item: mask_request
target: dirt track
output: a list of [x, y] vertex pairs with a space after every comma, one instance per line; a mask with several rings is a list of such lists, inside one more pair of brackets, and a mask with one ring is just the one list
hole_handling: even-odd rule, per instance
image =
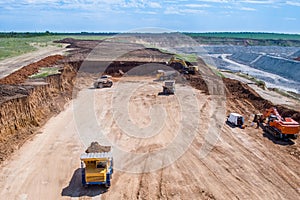
[[[94, 110], [97, 121], [107, 137], [112, 142], [118, 147], [131, 152], [148, 153], [165, 148], [175, 136], [182, 116], [181, 107], [176, 96], [160, 96], [156, 95], [161, 91], [161, 83], [152, 82], [151, 78], [134, 78], [130, 77], [124, 79], [125, 86], [130, 87], [141, 86], [130, 95], [129, 118], [139, 128], [147, 127], [151, 121], [149, 110], [155, 103], [165, 108], [166, 119], [157, 135], [143, 140], [126, 135], [116, 122], [113, 104], [118, 87], [114, 85], [111, 89], [96, 90], [85, 88], [72, 103], [67, 106], [65, 111], [50, 120], [31, 141], [29, 141], [7, 161], [1, 168], [0, 194], [7, 199], [68, 199], [72, 197], [82, 199], [102, 198], [107, 199], [261, 199], [296, 199], [300, 194], [300, 185], [299, 158], [290, 154], [287, 150], [289, 146], [278, 144], [271, 138], [263, 135], [261, 130], [250, 127], [244, 130], [230, 127], [224, 124], [220, 138], [212, 151], [203, 159], [199, 159], [199, 150], [204, 142], [205, 134], [209, 128], [207, 120], [211, 118], [211, 111], [214, 105], [211, 104], [211, 97], [204, 94], [197, 90], [193, 90], [198, 101], [199, 108], [199, 127], [196, 132], [196, 136], [186, 152], [177, 160], [169, 166], [150, 173], [133, 174], [124, 172], [116, 169], [113, 176], [111, 188], [106, 192], [104, 188], [94, 187], [86, 189], [82, 188], [79, 168], [80, 164], [79, 158], [85, 149], [82, 142], [95, 137], [93, 126], [85, 112], [78, 118], [74, 117], [74, 108], [91, 109], [91, 105], [86, 104], [90, 97], [95, 97]], [[243, 110], [245, 114], [250, 115], [254, 110], [246, 104], [237, 100], [239, 104], [239, 110]], [[119, 155], [114, 155], [116, 164], [130, 161]], [[187, 92], [188, 87], [176, 85], [178, 91]], [[81, 130], [76, 124], [86, 130], [85, 135], [77, 133]], [[237, 106], [232, 102], [227, 102], [228, 108]], [[299, 145], [295, 144], [292, 148], [299, 149]], [[142, 162], [147, 162], [148, 158], [144, 157]], [[97, 140], [104, 142], [103, 138]], [[82, 122], [78, 125], [78, 119]]]

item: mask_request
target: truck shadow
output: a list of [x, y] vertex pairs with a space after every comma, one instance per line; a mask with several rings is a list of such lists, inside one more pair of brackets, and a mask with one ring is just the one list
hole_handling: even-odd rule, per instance
[[238, 128], [238, 126], [236, 126], [228, 121], [227, 119], [225, 122], [229, 127], [234, 128]]
[[86, 89], [93, 90], [108, 90], [112, 88], [114, 86], [110, 87], [105, 87], [101, 88], [89, 87]]
[[74, 172], [70, 182], [69, 181], [69, 185], [62, 190], [61, 194], [62, 196], [75, 197], [85, 197], [83, 196], [90, 197], [94, 197], [104, 193], [107, 192], [107, 188], [105, 186], [93, 185], [87, 187], [83, 187], [81, 181], [81, 169], [79, 168], [74, 171]]
[[281, 140], [270, 134], [266, 132], [264, 132], [263, 135], [265, 137], [272, 141], [274, 144], [283, 145], [281, 146], [293, 145], [296, 143], [290, 139], [289, 138], [285, 140]]
[[158, 96], [169, 96], [169, 94], [165, 94], [162, 92], [160, 92], [159, 91]]

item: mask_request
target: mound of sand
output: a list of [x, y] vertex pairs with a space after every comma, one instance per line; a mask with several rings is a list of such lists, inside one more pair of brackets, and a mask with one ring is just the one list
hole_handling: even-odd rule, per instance
[[110, 152], [111, 150], [111, 146], [103, 146], [101, 145], [97, 142], [92, 142], [90, 146], [89, 146], [85, 152], [88, 153], [97, 153]]

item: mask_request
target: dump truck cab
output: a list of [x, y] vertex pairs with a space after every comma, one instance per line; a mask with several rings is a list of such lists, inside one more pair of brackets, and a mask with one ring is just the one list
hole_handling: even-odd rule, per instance
[[175, 94], [175, 81], [173, 80], [168, 80], [170, 81], [165, 81], [164, 84], [163, 89], [163, 93], [164, 95]]
[[107, 187], [111, 186], [110, 185], [110, 181], [112, 177], [113, 169], [113, 160], [111, 152], [105, 152], [101, 153], [86, 153], [82, 154], [80, 158], [81, 160], [82, 182], [83, 186], [94, 185], [104, 185]]

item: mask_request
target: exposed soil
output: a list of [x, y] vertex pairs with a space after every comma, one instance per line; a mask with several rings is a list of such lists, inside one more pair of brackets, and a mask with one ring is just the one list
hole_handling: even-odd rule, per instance
[[[0, 152], [0, 162], [1, 162], [8, 158], [15, 150], [20, 148], [28, 139], [34, 136], [38, 128], [39, 128], [51, 117], [64, 109], [64, 104], [72, 98], [73, 80], [76, 75], [76, 63], [62, 63], [63, 56], [59, 55], [47, 57], [39, 61], [26, 66], [1, 79], [0, 80]], [[61, 74], [52, 75], [40, 80], [32, 80], [28, 81], [28, 76], [35, 74], [41, 67], [53, 67], [59, 64], [61, 68]]]
[[227, 96], [232, 99], [236, 99], [245, 101], [246, 102], [250, 102], [257, 111], [261, 113], [267, 108], [274, 107], [276, 107], [280, 114], [284, 117], [291, 117], [300, 123], [300, 111], [298, 110], [293, 110], [285, 107], [281, 105], [275, 105], [269, 101], [264, 99], [259, 95], [250, 87], [248, 85], [236, 80], [224, 78], [223, 80], [225, 84], [228, 91], [227, 92]]
[[110, 152], [111, 150], [111, 146], [103, 146], [101, 145], [97, 142], [92, 142], [90, 146], [89, 146], [85, 152], [88, 153], [97, 153]]
[[[255, 82], [251, 81], [250, 80], [237, 75], [232, 73], [229, 73], [222, 71], [222, 74], [226, 76], [228, 78], [238, 80], [245, 84], [246, 84], [250, 87], [263, 98], [268, 100], [272, 102], [275, 105], [282, 105], [287, 108], [294, 110], [299, 110], [300, 108], [300, 101], [295, 99], [291, 99], [291, 97], [287, 97], [282, 95], [275, 91], [271, 88], [262, 88], [255, 84]], [[291, 94], [296, 97], [297, 97], [295, 93]]]
[[[114, 92], [121, 85], [99, 90], [84, 89], [80, 92], [77, 99], [72, 103], [83, 110], [79, 118], [74, 118], [74, 106], [70, 105], [61, 113], [50, 120], [36, 137], [22, 147], [0, 173], [3, 178], [0, 182], [1, 195], [12, 199], [21, 197], [58, 199], [63, 198], [75, 198], [90, 199], [98, 197], [104, 199], [249, 199], [267, 199], [274, 198], [295, 199], [299, 194], [299, 159], [293, 155], [294, 148], [299, 148], [298, 144], [290, 146], [273, 143], [273, 140], [263, 136], [262, 131], [251, 127], [244, 129], [232, 128], [225, 124], [218, 142], [210, 153], [203, 159], [199, 158], [199, 150], [205, 142], [206, 134], [209, 129], [208, 121], [213, 105], [210, 105], [212, 96], [204, 94], [200, 90], [195, 91], [197, 102], [200, 108], [200, 127], [192, 143], [181, 157], [170, 165], [152, 172], [134, 174], [121, 171], [115, 168], [111, 187], [107, 190], [103, 187], [98, 186], [86, 188], [81, 186], [81, 176], [79, 166], [80, 155], [84, 150], [76, 130], [80, 124], [85, 124], [80, 137], [91, 138], [95, 136], [94, 128], [95, 124], [90, 115], [88, 102], [90, 97], [95, 96], [95, 113], [101, 130], [105, 130], [110, 141], [117, 147], [136, 153], [159, 151], [167, 146], [177, 133], [180, 123], [179, 119], [182, 113], [178, 109], [178, 102], [175, 96], [160, 96], [156, 95], [161, 91], [161, 83], [153, 82], [153, 78], [145, 77], [128, 77], [118, 81], [126, 87], [134, 88], [141, 83], [148, 83], [130, 95], [129, 118], [134, 121], [137, 128], [146, 126], [151, 123], [148, 111], [155, 104], [163, 106], [167, 115], [161, 130], [153, 138], [143, 139], [132, 137], [123, 132], [117, 123], [112, 106]], [[229, 100], [228, 107], [236, 107], [238, 101], [238, 109], [247, 115], [256, 108], [251, 108], [241, 100], [234, 102]], [[115, 167], [121, 163], [133, 164], [138, 161], [114, 153]], [[141, 165], [148, 164], [154, 161], [146, 155], [139, 160]], [[181, 85], [176, 85], [177, 91], [187, 92], [188, 87]], [[190, 102], [189, 106], [193, 107], [196, 102]], [[100, 142], [104, 138], [99, 138]]]
[[59, 43], [63, 43], [70, 44], [65, 48], [77, 48], [79, 50], [84, 50], [86, 49], [91, 50], [101, 43], [103, 41], [99, 40], [98, 41], [94, 40], [76, 40], [72, 38], [65, 38], [65, 39], [57, 41], [54, 42]]
[[[139, 71], [129, 74], [135, 65], [151, 63], [162, 64], [171, 56], [152, 49], [138, 49], [133, 45], [130, 53], [109, 61], [112, 49], [100, 60], [91, 59], [86, 63], [87, 69], [82, 70], [83, 58], [89, 58], [93, 45], [99, 45], [91, 41], [76, 41], [68, 39], [73, 49], [71, 55], [59, 61], [63, 68], [61, 75], [48, 76], [43, 84], [32, 83], [28, 85], [0, 85], [1, 100], [0, 125], [1, 159], [6, 159], [0, 170], [0, 195], [9, 199], [67, 199], [71, 198], [88, 199], [99, 198], [108, 199], [295, 199], [300, 195], [299, 150], [298, 139], [291, 143], [278, 141], [260, 130], [250, 126], [250, 115], [260, 112], [274, 104], [262, 98], [249, 86], [238, 81], [224, 78], [226, 101], [226, 112], [239, 112], [245, 116], [247, 125], [246, 129], [233, 128], [224, 123], [227, 118], [217, 112], [221, 107], [212, 101], [219, 92], [218, 80], [209, 69], [201, 69], [199, 74], [185, 77], [191, 85], [176, 83], [176, 94], [169, 96], [158, 95], [162, 88], [162, 83], [154, 81], [154, 76], [142, 76], [149, 73]], [[90, 152], [109, 151], [106, 140], [113, 144], [112, 151], [116, 148], [141, 155], [138, 159], [113, 151], [115, 166], [111, 187], [107, 189], [98, 186], [83, 188], [81, 184], [80, 156], [86, 149], [83, 144], [87, 145], [96, 140], [86, 151]], [[99, 74], [92, 74], [101, 63], [110, 74], [118, 74], [120, 69], [128, 75], [115, 79], [119, 81], [111, 88], [91, 89], [93, 78]], [[184, 138], [171, 151], [156, 160], [150, 155], [168, 147], [178, 135], [186, 118], [190, 121], [198, 119], [196, 123], [184, 128]], [[207, 156], [201, 159], [198, 154], [203, 146], [210, 145], [211, 137], [215, 134], [212, 130], [214, 121], [221, 121], [220, 136]], [[162, 166], [174, 154], [181, 150], [192, 130], [196, 134], [181, 156], [166, 166]], [[299, 112], [277, 105], [278, 110], [283, 116], [289, 115], [300, 122]], [[152, 137], [137, 137], [128, 133], [127, 129], [142, 135], [144, 127], [156, 127]], [[130, 169], [139, 166], [143, 173], [130, 173], [117, 167], [126, 166]], [[65, 106], [65, 110], [61, 112], [62, 106], [73, 96], [74, 86], [78, 89], [78, 96]], [[158, 169], [148, 172], [153, 163], [160, 163]], [[39, 128], [55, 111], [59, 114], [50, 119], [43, 127]], [[127, 123], [131, 124], [125, 127], [120, 124], [120, 116]], [[26, 78], [12, 78], [16, 81], [24, 82]], [[157, 110], [155, 106], [161, 106], [164, 110]], [[19, 150], [11, 154], [16, 149], [26, 142]], [[216, 83], [213, 87], [206, 83]], [[179, 101], [183, 97], [184, 105]], [[194, 111], [195, 105], [200, 108]], [[208, 88], [213, 89], [211, 95]], [[197, 117], [191, 115], [198, 112]], [[103, 49], [109, 49], [109, 44]], [[188, 116], [182, 114], [186, 111]]]
[[20, 84], [25, 82], [28, 78], [30, 76], [37, 73], [38, 72], [40, 68], [45, 67], [53, 67], [53, 66], [58, 64], [61, 59], [63, 59], [63, 56], [59, 55], [55, 55], [53, 56], [49, 56], [39, 61], [28, 65], [24, 67], [1, 79], [0, 80], [0, 84]]
[[4, 85], [0, 85], [0, 101], [1, 103], [7, 100], [8, 99], [12, 99], [21, 97], [30, 95], [29, 94], [29, 90], [32, 89], [32, 86], [22, 86]]
[[[281, 105], [274, 105], [272, 102], [262, 98], [258, 93], [246, 84], [243, 83], [237, 80], [226, 78], [222, 78], [223, 82], [225, 87], [226, 87], [226, 95], [228, 99], [234, 101], [238, 100], [249, 103], [249, 107], [253, 107], [256, 113], [257, 112], [262, 113], [266, 108], [275, 107], [276, 107], [280, 114], [284, 117], [291, 117], [300, 123], [300, 111], [287, 108]], [[191, 86], [203, 91], [207, 94], [209, 93], [207, 85], [203, 78], [200, 76], [191, 76], [187, 79], [190, 80]]]
[[46, 47], [34, 46], [38, 49], [37, 50], [32, 52], [21, 55], [16, 57], [5, 59], [0, 61], [0, 78], [3, 78], [15, 71], [21, 69], [21, 68], [30, 64], [38, 61], [48, 56], [55, 55], [63, 55], [65, 54], [67, 49], [63, 47], [66, 45], [62, 45], [62, 47], [52, 46], [54, 45], [50, 45]]

